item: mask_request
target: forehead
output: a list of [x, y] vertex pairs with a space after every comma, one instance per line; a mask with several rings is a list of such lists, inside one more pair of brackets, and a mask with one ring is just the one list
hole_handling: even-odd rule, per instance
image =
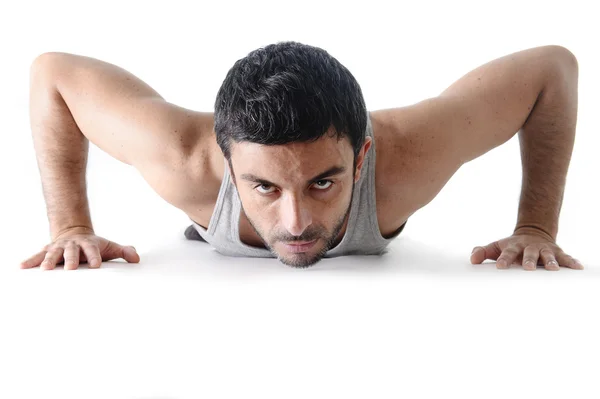
[[265, 145], [248, 142], [232, 143], [231, 148], [231, 160], [236, 176], [240, 173], [251, 173], [259, 175], [265, 178], [278, 177], [282, 180], [299, 178], [318, 174], [329, 168], [334, 164], [342, 164], [346, 165], [353, 162], [353, 152], [351, 144], [348, 138], [344, 136], [340, 140], [335, 136], [325, 135], [316, 141], [308, 142], [296, 142], [280, 145]]

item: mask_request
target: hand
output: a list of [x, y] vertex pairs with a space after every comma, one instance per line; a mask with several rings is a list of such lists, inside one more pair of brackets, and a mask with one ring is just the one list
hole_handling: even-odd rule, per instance
[[138, 263], [140, 258], [133, 246], [123, 246], [98, 236], [89, 230], [84, 232], [80, 231], [70, 231], [57, 237], [53, 242], [47, 245], [39, 252], [21, 263], [20, 268], [25, 269], [40, 266], [41, 269], [47, 270], [54, 269], [57, 263], [64, 263], [64, 270], [75, 270], [81, 262], [87, 262], [89, 268], [99, 268], [102, 261], [105, 261], [118, 258], [122, 258], [130, 263]]
[[517, 231], [511, 236], [491, 243], [484, 247], [475, 247], [471, 256], [471, 264], [481, 264], [485, 259], [497, 260], [496, 265], [498, 269], [505, 269], [515, 262], [523, 265], [524, 270], [536, 270], [538, 264], [544, 265], [546, 270], [554, 271], [559, 270], [559, 266], [568, 267], [574, 269], [583, 269], [583, 265], [577, 260], [568, 255], [550, 239], [543, 234], [531, 231]]

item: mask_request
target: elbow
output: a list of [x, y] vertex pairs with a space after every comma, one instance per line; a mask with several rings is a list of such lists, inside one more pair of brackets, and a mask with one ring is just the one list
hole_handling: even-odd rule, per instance
[[58, 65], [64, 65], [63, 60], [71, 54], [62, 52], [46, 52], [37, 56], [31, 63], [29, 72], [31, 78], [42, 76], [46, 76], [51, 75], [56, 73]]
[[43, 69], [47, 69], [49, 65], [55, 63], [56, 58], [60, 57], [60, 55], [64, 53], [54, 52], [46, 52], [39, 55], [32, 61], [30, 68], [31, 71]]
[[50, 72], [54, 70], [54, 66], [58, 57], [60, 53], [51, 52], [47, 52], [40, 55], [35, 58], [32, 62], [29, 69], [30, 81], [34, 79], [38, 79], [42, 77], [47, 77]]
[[557, 69], [560, 74], [564, 76], [578, 76], [578, 70], [579, 70], [577, 58], [570, 50], [565, 47], [558, 45], [551, 45], [547, 46], [548, 52], [552, 63]]

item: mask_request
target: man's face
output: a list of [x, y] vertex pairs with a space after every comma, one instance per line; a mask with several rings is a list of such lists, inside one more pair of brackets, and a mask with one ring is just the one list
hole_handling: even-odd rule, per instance
[[346, 137], [340, 140], [327, 134], [314, 142], [269, 146], [246, 142], [231, 144], [231, 174], [239, 194], [244, 213], [269, 250], [275, 254], [282, 263], [296, 267], [307, 267], [319, 261], [336, 242], [350, 211], [354, 183], [358, 180], [365, 154], [371, 144], [369, 136], [356, 160], [356, 171], [353, 169], [354, 157], [351, 143]]

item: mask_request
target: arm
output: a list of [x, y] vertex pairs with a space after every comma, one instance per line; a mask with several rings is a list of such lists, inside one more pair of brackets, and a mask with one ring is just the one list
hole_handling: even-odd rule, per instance
[[[94, 233], [87, 199], [85, 173], [89, 140], [114, 157], [137, 168], [148, 182], [163, 198], [177, 206], [181, 204], [185, 185], [190, 183], [186, 168], [192, 158], [202, 165], [204, 152], [195, 150], [207, 141], [198, 136], [207, 128], [204, 123], [209, 114], [194, 112], [168, 103], [153, 89], [130, 73], [114, 65], [91, 58], [64, 53], [45, 53], [35, 59], [30, 70], [30, 120], [34, 144], [46, 203], [52, 242], [63, 236], [79, 233]], [[31, 263], [40, 263], [43, 250]], [[202, 167], [194, 173], [202, 173]]]
[[578, 103], [578, 65], [574, 56], [568, 56], [564, 62], [560, 63], [548, 79], [547, 83], [540, 93], [532, 111], [519, 133], [522, 165], [522, 185], [517, 222], [515, 232], [537, 230], [555, 242], [558, 232], [559, 218], [569, 165], [574, 144]]
[[[450, 98], [462, 98], [463, 106], [470, 108], [477, 119], [481, 120], [485, 117], [498, 121], [490, 124], [482, 137], [476, 131], [483, 127], [474, 122], [464, 127], [467, 134], [457, 136], [457, 144], [464, 149], [457, 148], [467, 161], [508, 140], [518, 131], [520, 143], [523, 173], [521, 197], [515, 232], [535, 230], [551, 240], [556, 240], [560, 210], [566, 181], [566, 177], [574, 143], [577, 114], [577, 98], [578, 64], [572, 53], [562, 47], [546, 46], [519, 53], [514, 57], [504, 59], [503, 71], [506, 75], [493, 75], [491, 71], [475, 71], [443, 92], [442, 96]], [[474, 99], [491, 105], [486, 112], [480, 109], [486, 105], [475, 106]], [[485, 75], [497, 79], [498, 83], [485, 82]], [[491, 116], [490, 112], [496, 112], [496, 117]]]
[[71, 231], [94, 233], [87, 198], [85, 172], [89, 145], [88, 141], [75, 124], [66, 104], [56, 89], [45, 80], [40, 79], [38, 70], [40, 61], [36, 61], [35, 68], [31, 68], [30, 101], [30, 123], [36, 155], [48, 217], [51, 239], [53, 241], [65, 232]]
[[[409, 166], [405, 168], [392, 167], [396, 174], [392, 177], [403, 183], [395, 185], [397, 198], [416, 196], [420, 205], [428, 203], [439, 191], [459, 167], [507, 141], [520, 131], [523, 172], [523, 188], [516, 233], [526, 232], [542, 236], [553, 244], [557, 232], [558, 218], [567, 170], [573, 144], [577, 101], [577, 63], [574, 56], [565, 48], [558, 46], [542, 46], [510, 54], [487, 63], [473, 70], [451, 85], [438, 96], [409, 107], [389, 110], [395, 120], [397, 133], [394, 144], [400, 153], [396, 157]], [[499, 258], [505, 248], [499, 248], [497, 241], [487, 246], [475, 256], [475, 262]], [[508, 264], [517, 258], [523, 244], [508, 243], [514, 248], [509, 248]], [[553, 247], [558, 259], [566, 265], [575, 265], [573, 258]], [[539, 244], [537, 248], [545, 265], [554, 257], [542, 250], [550, 247]], [[529, 257], [530, 251], [523, 254]]]

